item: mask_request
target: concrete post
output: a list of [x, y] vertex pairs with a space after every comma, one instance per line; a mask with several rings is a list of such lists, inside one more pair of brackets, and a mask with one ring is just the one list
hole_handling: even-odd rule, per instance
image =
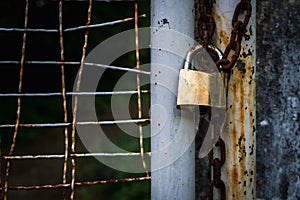
[[[191, 200], [195, 199], [195, 157], [194, 144], [195, 128], [193, 118], [190, 113], [186, 113], [182, 112], [176, 108], [176, 101], [178, 78], [179, 71], [183, 65], [184, 57], [189, 48], [193, 46], [193, 40], [176, 40], [176, 33], [172, 34], [173, 30], [184, 34], [192, 39], [194, 38], [194, 0], [189, 0], [185, 1], [179, 0], [151, 0], [151, 25], [153, 29], [151, 32], [151, 43], [152, 47], [151, 52], [151, 82], [153, 82], [151, 89], [151, 131], [152, 135], [151, 140], [151, 180], [151, 199], [156, 200], [169, 199], [176, 200]], [[167, 50], [167, 46], [171, 46], [175, 49], [181, 49], [182, 55], [177, 55]], [[184, 142], [191, 139], [192, 143], [185, 147]], [[166, 29], [170, 31], [167, 38], [163, 33]], [[172, 161], [167, 164], [162, 164], [167, 160]], [[178, 153], [178, 149], [185, 150]], [[157, 50], [155, 47], [161, 47]]]

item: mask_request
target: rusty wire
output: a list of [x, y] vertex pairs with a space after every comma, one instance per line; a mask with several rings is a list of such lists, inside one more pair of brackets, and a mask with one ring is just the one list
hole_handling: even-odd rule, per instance
[[[110, 26], [126, 22], [133, 21], [134, 19], [134, 17], [129, 17], [123, 19], [107, 22], [102, 23], [83, 26], [74, 27], [63, 29], [62, 30], [59, 26], [59, 29], [35, 29], [29, 28], [25, 29], [21, 28], [0, 28], [0, 31], [11, 32], [28, 32], [47, 33], [55, 33], [68, 32], [80, 30], [88, 28], [98, 28], [106, 26]], [[145, 18], [147, 14], [143, 14], [138, 16], [140, 18]]]
[[[90, 181], [79, 182], [75, 182], [74, 185], [78, 186], [91, 185], [103, 184], [118, 183], [125, 182], [140, 181], [144, 181], [149, 180], [152, 178], [148, 176], [144, 177], [135, 177], [131, 178], [115, 179], [106, 180]], [[13, 190], [28, 190], [49, 189], [64, 188], [68, 188], [72, 185], [69, 183], [65, 183], [67, 184], [57, 184], [34, 186], [15, 186], [9, 187], [6, 189]], [[2, 189], [2, 188], [0, 189], [1, 191]]]
[[[64, 127], [65, 147], [64, 159], [63, 168], [63, 174], [62, 178], [63, 184], [66, 184], [67, 182], [67, 175], [68, 163], [69, 145], [68, 130], [68, 126]], [[66, 96], [65, 77], [65, 69], [64, 64], [61, 64], [61, 84], [62, 86], [61, 91], [63, 102], [63, 106], [64, 114], [63, 119], [64, 117], [64, 122], [67, 123], [68, 121], [67, 105]], [[59, 22], [60, 48], [60, 58], [63, 63], [64, 61], [64, 52], [63, 33], [63, 18], [62, 20], [63, 12], [63, 0], [60, 0], [59, 3]], [[66, 192], [64, 188], [63, 193], [63, 199], [65, 200], [66, 198]]]
[[[78, 95], [79, 96], [98, 95], [121, 95], [132, 94], [136, 94], [139, 92], [131, 90], [133, 91], [120, 91], [102, 92], [65, 92], [65, 95], [68, 96]], [[60, 92], [54, 92], [52, 93], [0, 93], [0, 97], [38, 97], [36, 96], [42, 97], [61, 96], [64, 94]], [[145, 94], [150, 93], [150, 90], [141, 90], [141, 93]]]
[[[21, 111], [21, 97], [18, 97], [17, 102], [18, 106], [17, 107], [16, 122], [14, 128], [14, 132], [12, 142], [9, 153], [9, 155], [13, 155], [15, 149], [17, 136], [18, 135], [20, 119]], [[22, 91], [23, 79], [24, 63], [25, 59], [26, 41], [27, 37], [27, 33], [25, 30], [23, 34], [23, 39], [21, 52], [22, 52], [20, 64], [19, 80], [18, 91], [20, 94]], [[9, 181], [10, 166], [11, 164], [10, 160], [8, 160], [6, 166], [5, 178], [4, 189], [4, 200], [7, 200], [7, 196]], [[28, 16], [29, 0], [26, 0], [25, 10], [24, 23], [24, 28], [26, 31], [28, 24]]]
[[[29, 0], [26, 0], [25, 13], [24, 28], [0, 28], [0, 31], [9, 32], [23, 32], [22, 55], [20, 61], [2, 60], [0, 64], [11, 64], [20, 65], [18, 93], [1, 93], [0, 97], [17, 97], [18, 104], [16, 122], [13, 124], [0, 124], [0, 128], [14, 128], [13, 140], [8, 155], [1, 155], [0, 158], [6, 163], [6, 167], [4, 179], [4, 185], [0, 187], [1, 198], [7, 200], [7, 194], [9, 190], [26, 190], [63, 188], [63, 198], [67, 199], [66, 189], [71, 189], [69, 199], [74, 199], [77, 185], [78, 186], [115, 183], [137, 181], [143, 181], [150, 180], [149, 172], [147, 168], [144, 156], [151, 156], [151, 152], [144, 152], [142, 124], [146, 122], [150, 122], [150, 118], [142, 118], [142, 107], [141, 94], [149, 94], [151, 90], [142, 90], [140, 85], [139, 74], [143, 74], [150, 75], [150, 72], [146, 71], [140, 69], [140, 65], [138, 37], [138, 19], [146, 17], [146, 14], [138, 15], [138, 5], [135, 1], [135, 16], [99, 24], [91, 24], [92, 10], [92, 0], [87, 1], [89, 4], [87, 13], [88, 17], [85, 26], [81, 26], [70, 28], [63, 28], [63, 0], [58, 0], [58, 29], [31, 29], [27, 27], [28, 17]], [[130, 21], [135, 21], [136, 39], [136, 69], [131, 68], [106, 65], [98, 63], [85, 63], [86, 51], [88, 43], [88, 34], [90, 28], [97, 28], [105, 26], [109, 26]], [[98, 153], [77, 153], [75, 148], [76, 144], [75, 135], [76, 135], [75, 126], [78, 125], [86, 126], [97, 125], [103, 125], [124, 124], [127, 123], [136, 123], [139, 125], [140, 143], [140, 152], [116, 153], [108, 153], [104, 152]], [[129, 119], [105, 121], [77, 121], [76, 115], [77, 109], [78, 97], [84, 95], [123, 95], [138, 94], [138, 109], [139, 113], [137, 119]], [[76, 158], [97, 157], [123, 157], [125, 156], [139, 156], [141, 157], [146, 176], [129, 178], [105, 180], [87, 181], [81, 182], [76, 180]], [[63, 159], [63, 164], [62, 183], [55, 184], [35, 185], [30, 186], [20, 185], [13, 185], [9, 184], [9, 179], [12, 160], [26, 160], [49, 159], [58, 159]], [[51, 127], [64, 127], [64, 153], [60, 154], [34, 155], [15, 155], [14, 151], [16, 144], [19, 128], [39, 128]], [[137, 90], [133, 91], [92, 92], [79, 92], [81, 77], [83, 67], [98, 67], [108, 69], [137, 73]], [[20, 123], [21, 104], [22, 97], [49, 97], [51, 96], [59, 96], [62, 98], [63, 118], [63, 122], [39, 123]], [[42, 64], [60, 65], [61, 75], [61, 88], [60, 92], [34, 93], [22, 93], [23, 77], [24, 64]], [[59, 34], [60, 60], [56, 61], [49, 61], [25, 60], [26, 35], [30, 32], [45, 33], [47, 32]], [[64, 52], [64, 33], [81, 29], [85, 29], [84, 42], [82, 49], [82, 56], [80, 62], [76, 61], [65, 61]], [[80, 65], [79, 72], [79, 77], [76, 84], [75, 92], [67, 92], [65, 80], [65, 65]], [[70, 122], [68, 118], [67, 101], [67, 96], [74, 96], [73, 117]], [[67, 182], [67, 172], [71, 167], [71, 181]], [[68, 164], [68, 159], [71, 159], [71, 164]], [[68, 144], [71, 140], [71, 145]], [[69, 126], [71, 129], [69, 133]]]
[[[136, 50], [135, 48], [136, 58], [136, 68], [139, 69], [140, 69], [140, 60], [139, 43], [138, 18], [138, 4], [136, 1], [134, 5], [135, 15], [135, 42]], [[144, 155], [144, 146], [143, 142], [144, 138], [143, 133], [143, 127], [142, 123], [140, 123], [138, 124], [139, 130], [139, 137], [140, 149], [140, 153], [142, 161], [142, 164], [147, 177], [149, 177], [149, 171], [147, 168], [147, 167]], [[142, 119], [142, 110], [141, 91], [141, 87], [140, 74], [138, 74], [136, 75], [137, 85], [137, 89], [138, 103], [137, 101], [138, 107], [138, 118], [141, 119]]]
[[[74, 122], [75, 125], [106, 125], [121, 124], [134, 123], [138, 123], [149, 122], [150, 120], [149, 118], [145, 118], [143, 119], [139, 119], [121, 120], [117, 120], [99, 121], [90, 121], [78, 122]], [[23, 124], [19, 123], [18, 126], [19, 127], [33, 128], [40, 127], [63, 127], [72, 125], [72, 123], [70, 122], [59, 122], [55, 123], [31, 123]], [[13, 128], [17, 125], [15, 124], [2, 124], [4, 125], [0, 125], [0, 128]]]
[[[79, 93], [81, 83], [81, 79], [83, 70], [84, 62], [86, 55], [86, 51], [88, 43], [88, 38], [89, 30], [87, 27], [88, 26], [90, 25], [91, 19], [92, 4], [92, 0], [90, 0], [89, 3], [88, 10], [87, 14], [86, 31], [84, 37], [84, 44], [82, 50], [82, 55], [80, 67], [78, 73], [78, 77], [75, 91]], [[75, 145], [76, 141], [76, 128], [75, 128], [77, 120], [78, 99], [78, 95], [75, 95], [74, 98], [73, 117], [72, 125], [71, 140], [71, 151], [72, 153], [76, 153]], [[73, 200], [75, 195], [75, 182], [76, 176], [75, 178], [76, 166], [76, 161], [74, 157], [72, 157], [71, 162], [72, 166], [71, 175], [71, 190], [70, 199]]]
[[[150, 72], [142, 70], [131, 68], [116, 66], [106, 65], [98, 63], [90, 63], [84, 62], [84, 65], [87, 66], [104, 68], [108, 69], [125, 71], [139, 73], [143, 74], [150, 75]], [[42, 64], [59, 65], [63, 65], [61, 64], [68, 65], [80, 65], [80, 62], [72, 61], [24, 61], [25, 64]], [[0, 61], [0, 64], [20, 64], [20, 61]]]
[[[141, 153], [130, 152], [128, 153], [83, 153], [69, 154], [70, 157], [101, 157], [99, 156], [107, 157], [111, 157], [130, 156], [141, 156]], [[18, 160], [33, 159], [31, 160], [38, 159], [50, 159], [59, 158], [63, 158], [66, 156], [62, 154], [60, 155], [52, 155], [46, 154], [48, 155], [21, 155], [5, 156], [1, 156], [2, 159], [7, 160]], [[151, 152], [144, 152], [144, 154], [151, 156]]]

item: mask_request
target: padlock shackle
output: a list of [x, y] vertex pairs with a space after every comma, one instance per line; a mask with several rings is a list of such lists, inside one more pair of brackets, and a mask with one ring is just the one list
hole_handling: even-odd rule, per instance
[[212, 45], [208, 45], [208, 50], [209, 48], [212, 52], [216, 53], [217, 57], [218, 55], [218, 60], [221, 60], [223, 56], [223, 54], [220, 49], [219, 49], [216, 47]]
[[195, 46], [194, 46], [190, 49], [189, 50], [186, 55], [185, 57], [185, 61], [183, 69], [191, 69], [191, 63], [188, 61], [191, 61], [192, 57], [196, 51], [197, 52], [199, 49], [203, 48], [203, 46], [199, 44]]
[[[203, 46], [199, 44], [193, 47], [188, 51], [186, 55], [183, 69], [191, 69], [191, 64], [190, 60], [191, 61], [194, 54], [200, 50], [203, 49]], [[216, 47], [212, 45], [208, 45], [208, 49], [213, 52], [217, 55], [219, 60], [221, 60], [223, 55], [221, 51], [222, 50], [220, 50]], [[209, 53], [208, 54], [209, 56]]]

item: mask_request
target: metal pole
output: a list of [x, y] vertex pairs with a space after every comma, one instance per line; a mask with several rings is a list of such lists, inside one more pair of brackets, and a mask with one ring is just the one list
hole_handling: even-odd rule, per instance
[[[222, 170], [222, 178], [226, 185], [226, 199], [256, 199], [256, 145], [255, 141], [256, 111], [256, 103], [255, 99], [256, 93], [255, 86], [256, 62], [256, 34], [256, 1], [252, 0], [252, 13], [245, 36], [243, 38], [241, 54], [239, 58], [241, 62], [237, 62], [231, 73], [228, 88], [227, 117], [225, 124], [225, 128], [222, 137], [226, 145], [226, 160]], [[221, 1], [216, 1], [214, 13], [214, 17], [216, 21], [216, 29], [214, 41], [219, 48], [224, 51], [226, 45], [228, 44], [232, 27], [231, 23], [234, 9], [241, 0], [231, 0]]]
[[[151, 0], [151, 23], [152, 27], [151, 34], [151, 43], [152, 47], [151, 52], [151, 84], [151, 145], [151, 200], [173, 199], [191, 200], [195, 199], [195, 157], [194, 144], [195, 128], [192, 114], [181, 111], [176, 108], [176, 102], [178, 78], [178, 74], [183, 65], [184, 57], [189, 48], [193, 47], [194, 29], [194, 0], [189, 0], [185, 1], [179, 0]], [[192, 38], [190, 39], [178, 39], [174, 30]], [[185, 141], [193, 140], [187, 147]], [[170, 31], [168, 35], [163, 34], [166, 30]], [[173, 48], [175, 52], [171, 53], [169, 47]], [[179, 49], [180, 54], [175, 53]]]

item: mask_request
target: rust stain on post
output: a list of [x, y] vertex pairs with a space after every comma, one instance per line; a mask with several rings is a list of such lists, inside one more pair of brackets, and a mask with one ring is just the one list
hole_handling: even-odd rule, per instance
[[[252, 15], [243, 38], [242, 45], [242, 49], [238, 61], [232, 69], [228, 83], [227, 114], [226, 120], [222, 136], [226, 146], [226, 160], [222, 172], [222, 180], [224, 180], [226, 187], [226, 199], [256, 199], [256, 190], [255, 186], [256, 178], [256, 173], [255, 152], [256, 148], [255, 141], [255, 98], [256, 94], [255, 89], [255, 60], [256, 58], [255, 43], [256, 38], [255, 33], [255, 1], [251, 1], [252, 7]], [[237, 0], [229, 1], [217, 1], [213, 12], [216, 24], [214, 42], [223, 52], [229, 42], [230, 35], [232, 28], [231, 22], [234, 10], [239, 1]]]
[[225, 30], [220, 30], [220, 35], [219, 33], [220, 37], [219, 42], [224, 44], [228, 44], [229, 43], [229, 39], [230, 39], [228, 35], [229, 34], [224, 31]]

